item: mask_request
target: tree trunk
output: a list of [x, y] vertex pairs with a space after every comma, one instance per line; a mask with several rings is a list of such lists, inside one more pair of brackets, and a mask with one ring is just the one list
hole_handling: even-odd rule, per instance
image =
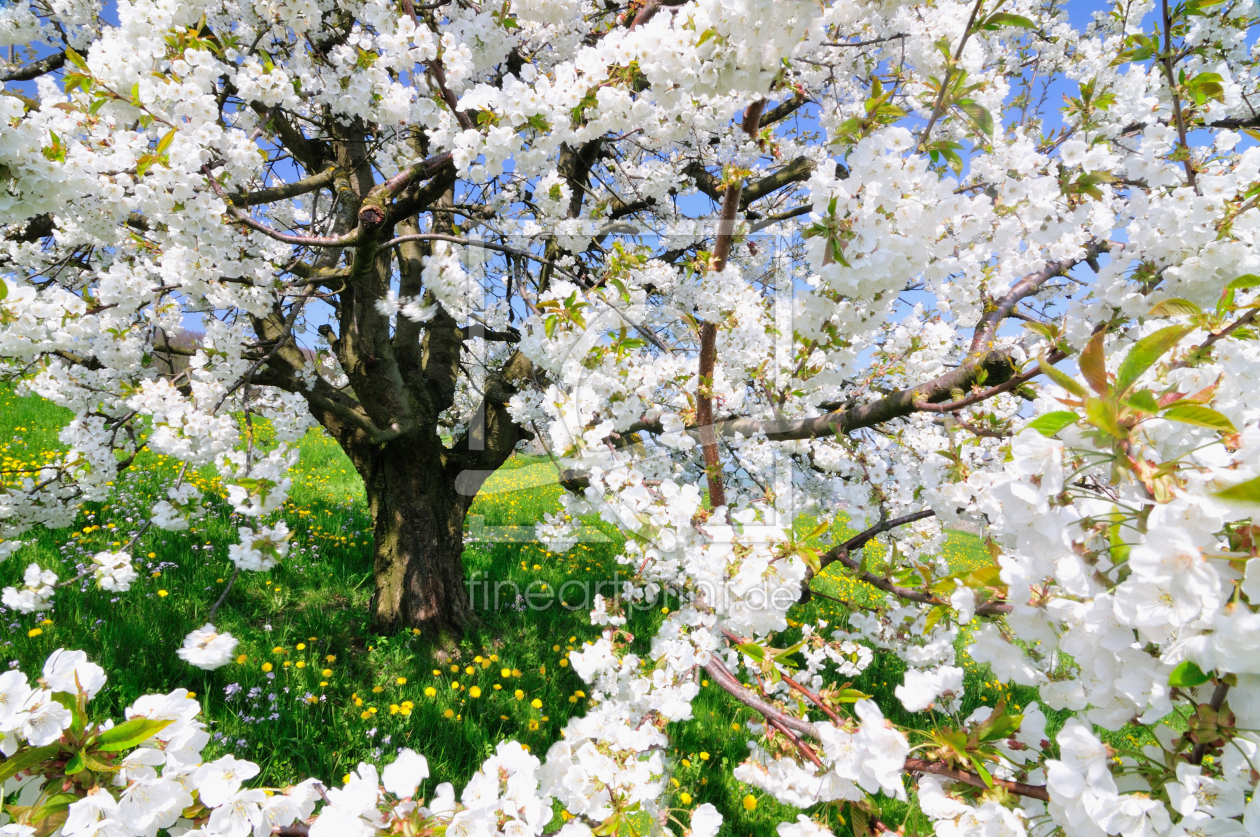
[[418, 628], [431, 636], [446, 634], [460, 636], [474, 619], [462, 561], [464, 521], [472, 498], [459, 495], [443, 464], [441, 452], [411, 443], [395, 443], [373, 452], [361, 468], [375, 533], [374, 576], [376, 590], [372, 600], [373, 630], [387, 635], [408, 628]]

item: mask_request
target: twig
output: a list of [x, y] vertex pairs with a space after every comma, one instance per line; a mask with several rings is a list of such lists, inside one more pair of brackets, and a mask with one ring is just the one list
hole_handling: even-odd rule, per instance
[[231, 590], [236, 579], [242, 570], [237, 566], [229, 578], [223, 592], [211, 608], [207, 616], [207, 622], [212, 622], [214, 615], [225, 600]]
[[[907, 758], [904, 769], [908, 772], [927, 773], [944, 776], [978, 788], [986, 789], [989, 788], [980, 776], [957, 768], [951, 768], [943, 764], [915, 758]], [[1049, 795], [1046, 787], [1000, 779], [992, 778], [993, 784], [1015, 794], [1049, 802]]]
[[1187, 141], [1187, 129], [1173, 72], [1173, 60], [1171, 40], [1171, 14], [1168, 0], [1162, 0], [1162, 11], [1164, 35], [1164, 49], [1161, 61], [1172, 99], [1174, 119], [1178, 133], [1180, 149], [1184, 156], [1183, 163], [1188, 183], [1197, 195], [1200, 194], [1190, 148]]
[[957, 48], [951, 62], [948, 62], [932, 112], [919, 143], [919, 149], [922, 150], [926, 145], [932, 129], [944, 110], [944, 103], [954, 70], [954, 66], [961, 58], [964, 47], [968, 40], [980, 8], [985, 0], [976, 0]]

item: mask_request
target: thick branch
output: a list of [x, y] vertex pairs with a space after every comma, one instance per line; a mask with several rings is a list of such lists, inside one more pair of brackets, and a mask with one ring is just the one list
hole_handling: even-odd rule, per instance
[[[776, 171], [757, 180], [751, 182], [742, 188], [739, 208], [742, 210], [755, 201], [793, 183], [807, 180], [816, 168], [814, 162], [804, 157], [797, 157]], [[683, 174], [692, 179], [699, 190], [712, 199], [720, 202], [724, 200], [724, 192], [720, 188], [720, 181], [696, 160], [683, 169]]]
[[233, 205], [232, 200], [207, 168], [203, 166], [203, 172], [218, 197], [225, 202], [227, 211], [236, 221], [277, 241], [296, 246], [308, 246], [342, 248], [357, 244], [363, 236], [363, 230], [361, 226], [341, 235], [325, 237], [292, 235], [279, 232], [253, 219], [249, 214]]
[[22, 243], [31, 243], [42, 239], [52, 234], [55, 227], [53, 216], [49, 214], [42, 214], [30, 218], [22, 229], [8, 232], [4, 235], [4, 240]]
[[[987, 352], [969, 359], [958, 367], [932, 380], [910, 389], [896, 391], [876, 401], [843, 410], [832, 411], [816, 417], [791, 420], [763, 420], [740, 418], [717, 422], [714, 426], [719, 435], [732, 436], [738, 433], [746, 437], [764, 434], [769, 441], [794, 441], [849, 433], [855, 430], [878, 425], [922, 411], [936, 412], [935, 404], [947, 404], [954, 392], [966, 392], [979, 378], [1006, 382], [983, 392], [985, 397], [991, 397], [1012, 382], [1022, 383], [1039, 372], [1039, 367], [1028, 373], [1011, 378], [1013, 363], [1009, 349], [1000, 349]], [[645, 431], [659, 434], [665, 432], [658, 417], [650, 416], [628, 428], [627, 432]]]
[[260, 102], [251, 102], [250, 107], [260, 116], [266, 117], [265, 124], [271, 126], [279, 137], [283, 145], [308, 172], [318, 172], [322, 167], [323, 162], [327, 155], [327, 145], [323, 141], [307, 138], [286, 117], [280, 107], [270, 107]]
[[783, 727], [805, 735], [815, 736], [813, 724], [787, 714], [771, 704], [763, 700], [750, 690], [744, 687], [717, 657], [713, 657], [703, 668], [722, 689], [745, 705], [759, 712], [765, 717], [777, 719]]
[[808, 100], [805, 96], [798, 92], [790, 98], [763, 113], [760, 122], [762, 128], [776, 123], [789, 116], [805, 104]]
[[47, 73], [60, 69], [64, 66], [66, 59], [64, 52], [59, 52], [0, 75], [0, 83], [4, 83], [16, 81], [27, 81], [35, 79]]
[[295, 182], [277, 185], [242, 194], [234, 195], [229, 198], [233, 206], [243, 208], [292, 198], [331, 186], [335, 176], [335, 169], [329, 168], [319, 173]]
[[1164, 43], [1163, 57], [1160, 62], [1165, 72], [1165, 78], [1168, 84], [1172, 102], [1174, 120], [1178, 134], [1180, 148], [1183, 156], [1182, 160], [1188, 183], [1195, 192], [1199, 193], [1194, 165], [1187, 139], [1187, 130], [1186, 121], [1183, 113], [1181, 99], [1174, 76], [1174, 58], [1172, 52], [1172, 26], [1170, 6], [1168, 0], [1162, 0], [1162, 8]]

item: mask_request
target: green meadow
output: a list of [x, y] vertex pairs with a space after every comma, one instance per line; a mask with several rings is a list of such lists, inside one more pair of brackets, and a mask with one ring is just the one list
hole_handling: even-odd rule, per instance
[[[30, 615], [5, 612], [0, 623], [0, 661], [35, 675], [52, 649], [81, 648], [110, 673], [110, 683], [93, 704], [98, 714], [116, 716], [139, 695], [185, 687], [196, 693], [213, 737], [208, 758], [230, 751], [261, 765], [260, 781], [276, 787], [311, 775], [335, 784], [361, 760], [388, 763], [400, 746], [426, 754], [433, 774], [423, 792], [448, 779], [460, 787], [500, 740], [515, 737], [541, 758], [571, 715], [586, 711], [585, 684], [567, 667], [567, 652], [598, 636], [585, 608], [568, 609], [558, 597], [547, 609], [521, 611], [511, 594], [482, 610], [483, 621], [465, 637], [434, 643], [411, 633], [379, 637], [368, 630], [367, 607], [372, 591], [372, 534], [361, 482], [336, 444], [316, 428], [304, 438], [288, 504], [280, 513], [295, 533], [288, 558], [270, 573], [241, 573], [213, 620], [240, 640], [237, 662], [210, 673], [191, 668], [175, 655], [188, 631], [202, 625], [232, 576], [227, 550], [241, 524], [218, 495], [219, 483], [211, 469], [188, 475], [207, 492], [208, 512], [186, 532], [146, 532], [134, 552], [141, 577], [127, 593], [105, 593], [85, 582], [58, 591], [52, 611]], [[483, 542], [469, 542], [463, 559], [469, 574], [534, 590], [536, 602], [625, 571], [615, 560], [621, 543], [614, 529], [595, 520], [587, 526], [590, 538], [561, 555], [528, 541], [534, 522], [557, 507], [561, 490], [546, 459], [517, 456], [488, 482], [475, 502], [470, 528]], [[711, 801], [725, 814], [724, 835], [765, 835], [797, 813], [731, 778], [731, 769], [748, 755], [743, 725], [753, 715], [706, 681], [690, 722], [672, 725], [672, 804], [681, 823], [694, 806]], [[72, 528], [28, 532], [25, 546], [0, 567], [0, 585], [16, 585], [31, 560], [70, 579], [93, 553], [125, 544], [148, 516], [147, 510], [178, 472], [174, 461], [142, 453], [104, 503], [84, 503]], [[66, 413], [38, 399], [20, 397], [0, 389], [0, 467], [9, 475], [56, 455]], [[853, 686], [873, 695], [893, 721], [915, 726], [927, 719], [903, 713], [893, 693], [904, 668], [894, 656], [879, 654]], [[1034, 698], [1031, 689], [1003, 689], [969, 661], [963, 715], [1003, 698], [1016, 706]], [[945, 555], [957, 569], [991, 561], [979, 537], [951, 532]], [[863, 604], [873, 591], [836, 573], [837, 563], [815, 582], [815, 589], [840, 600]], [[882, 800], [882, 820], [913, 833], [931, 833], [930, 825], [910, 804]], [[834, 601], [818, 597], [790, 614], [795, 623], [821, 618], [843, 624], [847, 609]], [[627, 627], [645, 644], [663, 615], [659, 608], [634, 613]], [[838, 811], [822, 811], [839, 833], [849, 833]]]

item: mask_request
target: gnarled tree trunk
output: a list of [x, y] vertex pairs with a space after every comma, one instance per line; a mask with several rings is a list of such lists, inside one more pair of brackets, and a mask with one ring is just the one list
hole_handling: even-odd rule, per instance
[[376, 588], [372, 601], [373, 629], [384, 634], [415, 627], [431, 634], [460, 634], [477, 619], [472, 610], [462, 560], [464, 521], [472, 498], [458, 493], [437, 452], [412, 444], [392, 444], [370, 455], [363, 477], [375, 533], [374, 575]]

